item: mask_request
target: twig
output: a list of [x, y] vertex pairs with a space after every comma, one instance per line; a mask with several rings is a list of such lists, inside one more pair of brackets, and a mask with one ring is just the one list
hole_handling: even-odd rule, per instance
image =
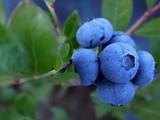
[[56, 26], [57, 32], [61, 35], [62, 34], [60, 24], [56, 13], [54, 7], [54, 2], [51, 4], [50, 4], [45, 1], [45, 2], [47, 6], [50, 11], [55, 23], [55, 28]]
[[72, 63], [70, 60], [70, 63], [67, 64], [62, 68], [58, 71], [53, 70], [47, 73], [41, 75], [28, 78], [23, 78], [12, 80], [14, 81], [10, 84], [13, 85], [17, 85], [27, 82], [31, 80], [36, 80], [44, 78], [51, 76], [53, 76], [53, 77], [57, 75], [65, 72]]
[[160, 10], [160, 3], [158, 4], [152, 8], [147, 10], [134, 24], [128, 29], [126, 33], [129, 35], [133, 35], [135, 30], [143, 23], [153, 14], [157, 11]]
[[102, 46], [101, 44], [98, 48], [98, 56], [101, 54], [102, 50]]

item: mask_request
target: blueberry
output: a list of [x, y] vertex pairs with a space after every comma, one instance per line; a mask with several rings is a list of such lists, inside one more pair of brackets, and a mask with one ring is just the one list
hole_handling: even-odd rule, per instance
[[76, 36], [78, 42], [82, 47], [87, 48], [93, 48], [105, 43], [109, 41], [113, 33], [113, 28], [110, 22], [107, 20], [103, 18], [94, 18], [96, 19], [92, 19], [83, 24], [78, 30]]
[[121, 106], [131, 101], [133, 98], [135, 94], [135, 88], [132, 82], [122, 83], [113, 83], [115, 82], [105, 81], [106, 80], [103, 81], [98, 83], [97, 86], [96, 93], [98, 97], [102, 102], [118, 106]]
[[81, 84], [84, 86], [90, 85], [97, 79], [99, 66], [98, 63], [98, 55], [93, 50], [85, 49], [81, 49], [83, 48], [79, 49], [76, 51], [75, 52], [72, 56], [71, 60], [72, 60], [75, 70], [79, 75], [80, 76]]
[[108, 45], [112, 43], [118, 42], [122, 42], [126, 43], [130, 45], [134, 48], [136, 48], [136, 45], [134, 41], [130, 36], [123, 32], [119, 31], [115, 31], [113, 34], [113, 35], [110, 41], [109, 39], [109, 42], [107, 42]]
[[133, 79], [132, 81], [139, 86], [144, 86], [148, 85], [153, 81], [155, 74], [156, 68], [155, 70], [156, 65], [155, 61], [152, 55], [149, 53], [145, 51], [140, 51], [138, 52], [139, 60], [139, 65], [140, 63], [138, 71], [136, 75]]
[[108, 80], [118, 83], [124, 83], [130, 81], [136, 74], [138, 70], [139, 66], [139, 58], [134, 48], [131, 46], [125, 43], [119, 42], [108, 45], [102, 52], [100, 58], [100, 67], [103, 74]]

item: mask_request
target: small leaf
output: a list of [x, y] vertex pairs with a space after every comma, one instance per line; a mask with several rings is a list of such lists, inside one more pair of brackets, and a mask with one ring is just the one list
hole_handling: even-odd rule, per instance
[[158, 0], [146, 0], [146, 3], [148, 8], [152, 8], [156, 2]]
[[59, 53], [58, 57], [57, 55], [56, 63], [54, 67], [54, 68], [57, 72], [61, 67], [62, 63], [62, 59], [60, 53]]
[[0, 0], [0, 24], [3, 24], [4, 26], [5, 22], [5, 11], [3, 1], [4, 0]]
[[63, 45], [61, 49], [61, 54], [62, 58], [64, 61], [68, 61], [69, 60], [68, 56], [70, 48], [70, 45], [67, 43]]
[[47, 16], [44, 11], [27, 0], [25, 0], [21, 2], [20, 1], [19, 5], [14, 12], [13, 16], [11, 18], [9, 25], [9, 27], [16, 36], [17, 36], [18, 42], [22, 44], [26, 52], [26, 63], [25, 65], [29, 67], [32, 71], [32, 75], [35, 74], [42, 74], [47, 72], [54, 68], [55, 65], [56, 67], [57, 61], [58, 51], [56, 37], [54, 31], [54, 27]]
[[81, 21], [79, 15], [77, 11], [74, 11], [68, 18], [65, 23], [64, 26], [64, 35], [68, 37], [73, 44], [73, 46], [76, 50], [79, 46], [79, 45], [76, 39], [76, 33], [81, 24]]
[[35, 113], [35, 107], [36, 107], [35, 103], [31, 96], [26, 94], [21, 94], [16, 97], [15, 102], [16, 109], [21, 115], [28, 116], [32, 118], [36, 117], [35, 116], [36, 111]]
[[159, 49], [160, 41], [160, 37], [156, 37], [158, 38], [151, 39], [151, 45], [150, 43], [151, 47], [150, 45], [151, 49], [151, 52], [154, 57], [155, 61], [158, 63], [157, 68], [158, 71], [160, 71], [160, 54]]
[[160, 18], [155, 18], [157, 19], [154, 19], [150, 21], [145, 23], [141, 26], [135, 31], [135, 35], [136, 35], [144, 37], [155, 37], [160, 36]]
[[52, 107], [52, 110], [56, 120], [69, 120], [69, 116], [68, 115], [62, 108], [58, 107], [54, 107], [53, 109]]
[[126, 30], [127, 27], [130, 21], [130, 19], [132, 15], [132, 0], [103, 0], [102, 7], [102, 17], [103, 17], [107, 19], [112, 23], [115, 30], [122, 30], [122, 31]]
[[[63, 47], [67, 45], [68, 47], [69, 45], [69, 49], [67, 50], [69, 50], [66, 56], [66, 57], [63, 58], [63, 55], [62, 57], [65, 62], [68, 62], [71, 57], [73, 53], [73, 48], [74, 50], [73, 45], [72, 41], [67, 37], [65, 36], [58, 36], [59, 48], [61, 49], [61, 53], [62, 51]], [[62, 55], [63, 54], [61, 54], [61, 55]], [[65, 59], [64, 60], [64, 58], [65, 58]]]
[[145, 100], [140, 97], [136, 96], [137, 97], [133, 99], [135, 99], [134, 101], [134, 105], [133, 105], [134, 107], [132, 109], [133, 113], [134, 113], [138, 116], [139, 116], [140, 119], [145, 120], [156, 120], [160, 118], [160, 113], [159, 108], [160, 100], [145, 101]]

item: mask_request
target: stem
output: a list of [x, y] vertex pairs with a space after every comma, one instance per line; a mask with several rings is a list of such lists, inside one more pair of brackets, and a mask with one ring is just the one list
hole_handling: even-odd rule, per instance
[[128, 29], [126, 33], [129, 35], [133, 35], [135, 30], [143, 23], [153, 14], [159, 10], [160, 10], [160, 3], [158, 4], [152, 8], [147, 10], [134, 24]]
[[57, 30], [60, 35], [62, 34], [61, 31], [60, 23], [59, 22], [58, 18], [54, 9], [53, 8], [51, 15], [52, 13], [52, 16], [55, 22], [55, 26]]
[[54, 2], [52, 3], [51, 4], [45, 1], [45, 2], [47, 6], [50, 11], [55, 23], [55, 25], [57, 32], [61, 35], [62, 34], [60, 24], [56, 13], [54, 7]]
[[102, 45], [98, 46], [98, 56], [101, 54], [102, 50]]
[[15, 85], [17, 85], [27, 82], [31, 80], [36, 80], [44, 78], [51, 76], [55, 76], [59, 74], [64, 73], [72, 63], [70, 60], [70, 63], [67, 64], [62, 68], [58, 71], [53, 70], [48, 72], [48, 73], [43, 74], [41, 75], [28, 78], [23, 78], [12, 80], [14, 81], [10, 84]]
[[35, 80], [41, 79], [47, 77], [51, 76], [55, 76], [56, 75], [56, 71], [54, 70], [52, 71], [51, 71], [47, 73], [41, 75], [28, 78], [25, 78], [15, 79], [12, 84], [14, 85], [18, 85], [29, 81], [34, 79]]

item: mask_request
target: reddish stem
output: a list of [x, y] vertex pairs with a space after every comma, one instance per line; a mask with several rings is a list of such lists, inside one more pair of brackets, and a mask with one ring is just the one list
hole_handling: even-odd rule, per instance
[[14, 82], [16, 85], [21, 83], [21, 80], [19, 79], [15, 79]]
[[50, 5], [53, 10], [54, 8], [54, 2]]
[[160, 10], [160, 3], [158, 4], [152, 8], [147, 10], [134, 24], [128, 29], [126, 33], [129, 35], [133, 35], [135, 30], [143, 23], [153, 14], [157, 11]]

